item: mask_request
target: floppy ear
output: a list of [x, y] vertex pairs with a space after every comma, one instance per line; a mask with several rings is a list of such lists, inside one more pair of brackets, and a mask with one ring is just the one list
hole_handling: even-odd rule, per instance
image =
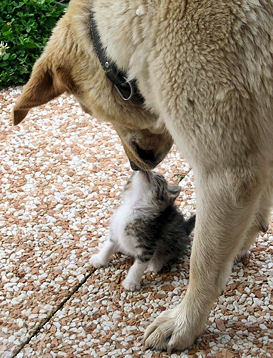
[[182, 187], [178, 186], [169, 185], [168, 188], [169, 195], [170, 199], [174, 202], [175, 200], [178, 196], [181, 190], [181, 188]]
[[37, 106], [44, 104], [56, 97], [60, 95], [67, 90], [71, 90], [73, 83], [71, 77], [70, 72], [63, 67], [56, 68], [50, 67], [50, 63], [46, 57], [41, 57], [35, 64], [30, 78], [23, 90], [22, 94], [13, 109], [13, 124], [16, 125], [20, 123], [25, 117], [31, 108]]

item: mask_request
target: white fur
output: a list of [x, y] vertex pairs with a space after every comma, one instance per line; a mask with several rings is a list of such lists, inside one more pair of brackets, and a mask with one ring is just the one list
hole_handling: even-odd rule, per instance
[[142, 276], [148, 265], [148, 261], [147, 263], [140, 262], [139, 260], [135, 260], [134, 264], [131, 267], [125, 279], [122, 283], [122, 284], [125, 289], [133, 291], [139, 289], [140, 287], [140, 281]]
[[122, 203], [113, 216], [110, 226], [112, 240], [114, 240], [118, 247], [119, 251], [124, 253], [135, 257], [136, 253], [135, 246], [134, 248], [135, 239], [134, 237], [130, 238], [129, 236], [125, 234], [124, 230], [129, 221], [134, 220], [138, 214], [136, 210], [141, 203], [141, 207], [149, 204], [151, 200], [151, 194], [148, 186], [145, 180], [143, 180], [141, 172], [136, 172], [133, 177], [130, 190], [126, 194]]

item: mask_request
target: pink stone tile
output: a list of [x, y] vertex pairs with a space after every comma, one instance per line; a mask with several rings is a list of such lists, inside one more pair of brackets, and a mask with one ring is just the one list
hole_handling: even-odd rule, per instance
[[[141, 291], [137, 293], [124, 292], [120, 284], [131, 262], [128, 258], [118, 254], [108, 267], [93, 271], [89, 265], [89, 258], [99, 243], [103, 242], [108, 232], [109, 219], [119, 202], [119, 195], [130, 173], [130, 169], [118, 137], [109, 125], [101, 123], [85, 115], [72, 98], [63, 96], [41, 107], [33, 109], [23, 123], [14, 129], [10, 124], [10, 114], [13, 104], [21, 89], [17, 88], [0, 92], [0, 272], [0, 357], [11, 357], [18, 351], [17, 357], [143, 357], [141, 341], [145, 327], [161, 311], [178, 303], [186, 288], [189, 269], [189, 257], [172, 267], [171, 271], [156, 275], [147, 274]], [[224, 295], [220, 297], [212, 313], [205, 333], [185, 356], [194, 357], [200, 352], [207, 357], [238, 357], [242, 352], [251, 357], [271, 357], [272, 340], [270, 314], [272, 307], [270, 300], [272, 279], [270, 275], [272, 255], [273, 234], [271, 229], [264, 235], [259, 237], [244, 268], [242, 262], [235, 266]], [[195, 197], [192, 170], [174, 148], [157, 170], [165, 174], [168, 180], [177, 183], [179, 174], [187, 176], [181, 181], [182, 190], [178, 203], [185, 216], [195, 211]], [[153, 353], [147, 350], [145, 357], [167, 357], [166, 353]]]
[[[171, 271], [166, 271], [160, 274], [147, 273], [143, 280], [141, 290], [137, 292], [128, 292], [123, 290], [120, 283], [124, 278], [131, 264], [131, 260], [122, 255], [116, 255], [107, 267], [96, 270], [63, 307], [50, 320], [43, 328], [23, 349], [18, 357], [59, 357], [60, 354], [65, 357], [167, 357], [167, 353], [155, 353], [148, 350], [144, 356], [142, 340], [144, 331], [147, 326], [160, 312], [177, 304], [185, 292], [188, 283], [189, 261], [188, 256], [184, 261], [172, 266]], [[261, 250], [257, 255], [254, 248], [249, 263], [244, 267], [242, 263], [236, 264], [224, 294], [220, 297], [211, 314], [204, 334], [191, 349], [186, 351], [181, 355], [172, 355], [172, 357], [198, 357], [202, 351], [202, 357], [241, 357], [243, 351], [245, 357], [271, 357], [272, 349], [272, 336], [270, 332], [271, 325], [269, 300], [271, 287], [267, 281], [269, 274], [264, 266], [259, 265]], [[273, 250], [262, 253], [263, 258], [268, 265]], [[265, 240], [273, 241], [273, 237], [266, 237]], [[259, 237], [258, 244], [262, 242], [263, 238]]]
[[[32, 110], [22, 124], [17, 127], [12, 127], [10, 121], [12, 107], [21, 90], [18, 88], [0, 91], [0, 234], [1, 238], [0, 261], [1, 280], [0, 285], [0, 349], [6, 357], [13, 355], [49, 318], [74, 291], [89, 273], [88, 262], [93, 250], [107, 236], [109, 219], [119, 202], [119, 195], [130, 173], [129, 165], [118, 137], [110, 125], [102, 123], [85, 115], [72, 97], [62, 96], [48, 104]], [[176, 160], [184, 175], [189, 171], [189, 167], [174, 149], [163, 165], [162, 169], [168, 177], [176, 177], [167, 164]]]

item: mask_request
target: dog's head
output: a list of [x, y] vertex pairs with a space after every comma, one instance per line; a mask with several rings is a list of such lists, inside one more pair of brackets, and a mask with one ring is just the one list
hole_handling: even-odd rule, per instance
[[13, 108], [13, 122], [15, 126], [23, 120], [31, 108], [41, 105], [66, 92], [73, 94], [81, 105], [84, 111], [99, 119], [107, 121], [112, 123], [120, 138], [133, 169], [148, 170], [155, 167], [165, 156], [171, 148], [173, 142], [169, 134], [164, 128], [158, 129], [156, 125], [157, 117], [142, 106], [121, 99], [113, 85], [107, 78], [99, 62], [90, 37], [89, 22], [89, 0], [80, 3], [72, 1], [66, 13], [58, 23], [42, 55], [35, 64], [30, 78], [24, 88], [21, 96]]

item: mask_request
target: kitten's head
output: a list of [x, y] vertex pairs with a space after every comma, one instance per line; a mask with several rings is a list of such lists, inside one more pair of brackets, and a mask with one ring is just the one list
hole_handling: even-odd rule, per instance
[[155, 173], [151, 171], [138, 171], [133, 173], [133, 174], [127, 183], [124, 190], [126, 196], [126, 192], [131, 193], [144, 202], [159, 208], [159, 209], [163, 209], [170, 205], [172, 205], [179, 194], [181, 190], [180, 186], [169, 185], [163, 175]]

